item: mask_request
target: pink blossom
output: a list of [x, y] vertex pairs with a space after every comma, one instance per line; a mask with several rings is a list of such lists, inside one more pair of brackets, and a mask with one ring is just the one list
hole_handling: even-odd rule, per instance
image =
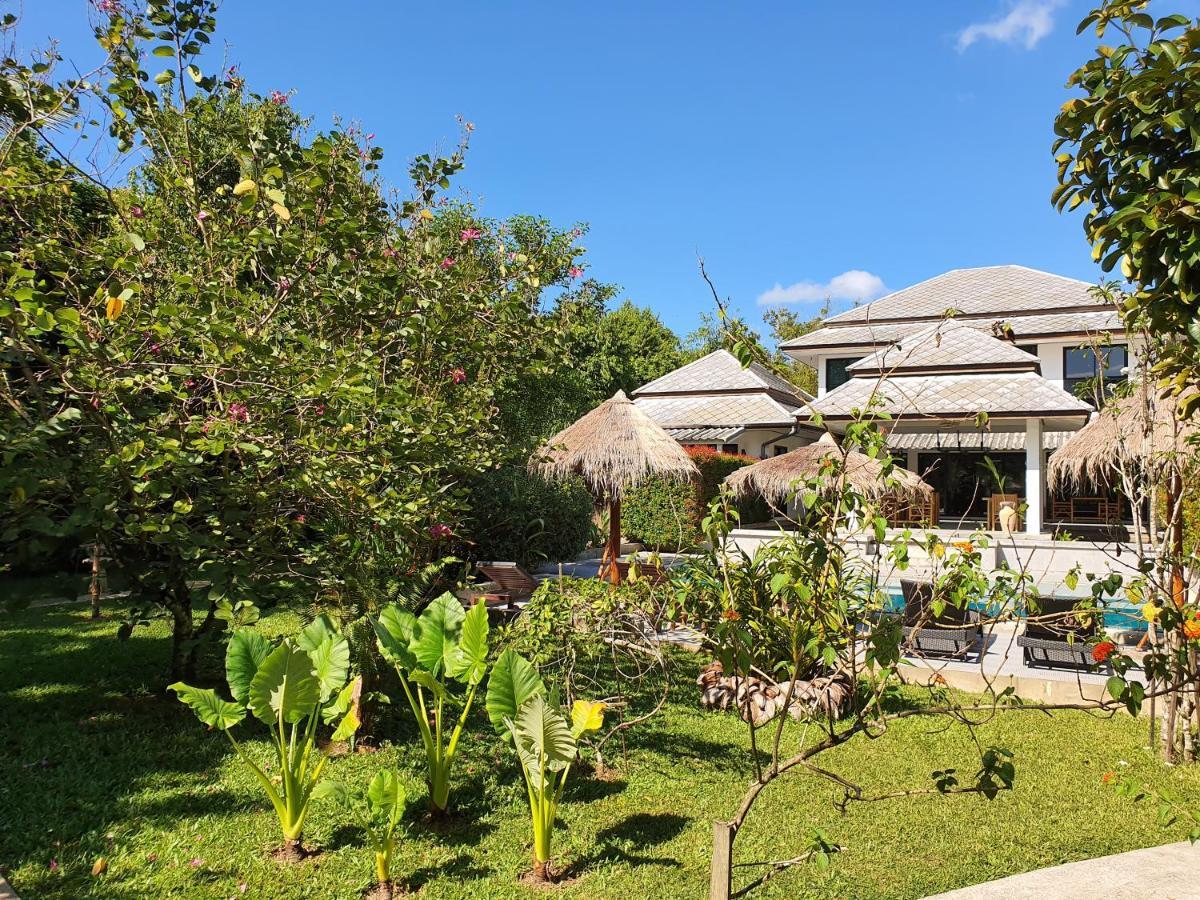
[[314, 411], [316, 415], [321, 416], [325, 414], [326, 408], [323, 403], [319, 403], [314, 407]]
[[189, 865], [193, 868], [198, 868], [204, 864], [204, 860], [198, 857], [195, 857], [190, 860]]
[[49, 863], [49, 872], [57, 872], [59, 867], [58, 863], [56, 858], [52, 858]]
[[209, 218], [209, 215], [206, 211], [202, 210], [197, 213], [195, 218], [198, 222], [202, 222]]
[[144, 218], [145, 213], [143, 207], [139, 205], [132, 205], [130, 208], [130, 212], [131, 216], [137, 219]]
[[158, 354], [161, 349], [161, 345], [158, 343], [153, 343], [150, 347], [150, 352], [154, 354]]
[[479, 239], [482, 235], [482, 233], [479, 229], [473, 228], [466, 228], [459, 233], [462, 241], [467, 242]]
[[194, 379], [188, 378], [184, 383], [186, 387], [190, 389], [195, 387], [196, 383]]
[[98, 12], [106, 14], [115, 14], [121, 11], [120, 3], [116, 0], [97, 0], [96, 4], [96, 8]]
[[467, 380], [467, 375], [464, 369], [458, 366], [449, 373], [452, 381], [456, 384], [464, 384]]
[[295, 521], [300, 524], [304, 524], [306, 521], [306, 515], [302, 513], [295, 516]]
[[101, 402], [98, 394], [92, 398], [91, 404], [93, 408], [98, 410], [100, 408]]
[[278, 280], [277, 285], [277, 291], [280, 295], [286, 292], [290, 289], [292, 283], [290, 279], [285, 276], [281, 276]]
[[386, 258], [393, 258], [398, 255], [397, 251], [391, 247], [385, 247], [382, 252], [382, 255]]
[[249, 421], [249, 413], [247, 405], [235, 401], [229, 404], [227, 410], [227, 414], [230, 420], [234, 422], [242, 422], [244, 423]]
[[569, 271], [570, 278], [577, 279], [583, 275], [584, 271], [581, 267], [577, 266], [572, 266]]
[[440, 264], [440, 267], [444, 270], [448, 269], [455, 265], [455, 260], [450, 257], [445, 257]]
[[288, 103], [289, 98], [287, 94], [277, 90], [273, 90], [270, 94], [270, 101], [276, 105], [284, 105]]
[[239, 893], [244, 894], [248, 891], [248, 886], [246, 882], [242, 882], [238, 884], [238, 889]]
[[515, 261], [517, 256], [516, 252], [508, 252], [508, 260], [511, 262]]
[[430, 532], [432, 536], [435, 540], [440, 540], [453, 536], [453, 531], [449, 526], [441, 523], [438, 523], [431, 527]]
[[372, 140], [376, 137], [375, 133], [370, 133], [366, 135], [366, 140]]

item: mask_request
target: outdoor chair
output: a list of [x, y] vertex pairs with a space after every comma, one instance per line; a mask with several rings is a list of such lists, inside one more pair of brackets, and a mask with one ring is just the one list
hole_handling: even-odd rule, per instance
[[482, 597], [487, 606], [490, 619], [506, 619], [515, 617], [520, 611], [518, 601], [528, 600], [538, 586], [538, 581], [516, 562], [489, 562], [481, 561], [476, 564], [476, 568], [483, 577], [496, 585], [495, 589], [487, 591], [473, 592], [462, 602], [468, 607]]
[[647, 580], [651, 585], [656, 586], [668, 583], [669, 577], [666, 571], [657, 563], [636, 560], [630, 561], [622, 561], [618, 560], [616, 564], [622, 582], [629, 580], [632, 571], [639, 580]]
[[[1074, 607], [1077, 601], [1069, 598], [1060, 599], [1043, 597], [1037, 600], [1037, 618], [1046, 617], [1045, 621], [1026, 620], [1023, 632], [1015, 639], [1022, 649], [1024, 664], [1028, 667], [1087, 669], [1093, 665], [1091, 640], [1102, 626], [1101, 610], [1076, 611]], [[1106, 662], [1103, 668], [1111, 670]]]
[[901, 586], [905, 607], [903, 621], [904, 650], [918, 656], [946, 657], [964, 659], [973, 653], [977, 659], [982, 652], [983, 640], [979, 611], [959, 608], [947, 601], [940, 616], [935, 616], [932, 607], [935, 597], [935, 585], [931, 582], [921, 582], [902, 579]]

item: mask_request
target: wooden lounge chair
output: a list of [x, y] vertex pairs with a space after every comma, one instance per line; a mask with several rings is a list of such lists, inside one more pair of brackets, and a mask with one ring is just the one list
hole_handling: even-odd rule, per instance
[[669, 577], [667, 573], [659, 564], [646, 561], [635, 560], [631, 562], [618, 560], [616, 564], [620, 575], [620, 580], [624, 582], [630, 578], [631, 573], [635, 572], [637, 578], [646, 580], [652, 585], [656, 586], [665, 584], [669, 582]]
[[[1029, 613], [1045, 621], [1026, 620], [1023, 632], [1015, 639], [1022, 649], [1024, 664], [1028, 667], [1087, 669], [1093, 666], [1090, 641], [1102, 625], [1101, 610], [1075, 611], [1075, 599], [1044, 597], [1037, 600], [1035, 613], [1032, 609]], [[1104, 667], [1110, 670], [1107, 662]]]
[[931, 608], [935, 595], [935, 585], [931, 582], [921, 582], [901, 579], [901, 586], [905, 604], [903, 632], [905, 650], [919, 656], [965, 658], [973, 653], [977, 659], [982, 650], [983, 638], [979, 612], [969, 609], [961, 609], [947, 602], [940, 616], [935, 617]]
[[505, 618], [515, 617], [519, 612], [518, 601], [527, 600], [538, 587], [538, 581], [516, 562], [481, 562], [476, 563], [476, 568], [484, 578], [496, 585], [491, 591], [471, 593], [463, 604], [470, 605], [480, 598], [484, 600], [492, 617]]

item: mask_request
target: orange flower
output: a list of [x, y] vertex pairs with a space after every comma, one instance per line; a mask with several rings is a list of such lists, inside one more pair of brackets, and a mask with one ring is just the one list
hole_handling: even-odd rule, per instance
[[974, 553], [975, 549], [972, 541], [957, 541], [952, 545], [964, 553], [969, 554]]
[[1098, 663], [1104, 663], [1117, 649], [1115, 643], [1108, 641], [1102, 641], [1094, 646], [1092, 653], [1093, 660]]
[[735, 621], [741, 618], [737, 611], [730, 609], [724, 611], [722, 614], [722, 618], [728, 621]]
[[1101, 781], [1105, 784], [1109, 784], [1116, 779], [1116, 774], [1113, 770], [1109, 770], [1102, 775]]
[[1184, 621], [1182, 627], [1183, 633], [1187, 639], [1192, 640], [1200, 639], [1200, 621], [1195, 618], [1189, 618]]

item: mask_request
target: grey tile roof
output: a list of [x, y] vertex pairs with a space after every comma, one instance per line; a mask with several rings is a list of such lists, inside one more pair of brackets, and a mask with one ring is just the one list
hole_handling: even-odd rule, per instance
[[950, 308], [967, 315], [988, 314], [1007, 315], [1091, 306], [1103, 309], [1103, 302], [1092, 295], [1089, 283], [1017, 265], [999, 266], [953, 270], [832, 317], [828, 320], [828, 324], [897, 321], [915, 318], [932, 319], [942, 317]]
[[994, 371], [1036, 370], [1039, 362], [1038, 357], [1018, 348], [1010, 342], [998, 339], [980, 330], [952, 320], [938, 322], [900, 338], [897, 342], [848, 366], [847, 370], [857, 376], [868, 373], [898, 373], [912, 371], [980, 369], [986, 367]]
[[849, 417], [857, 410], [865, 410], [874, 397], [878, 404], [875, 408], [898, 417], [970, 418], [983, 411], [989, 414], [1088, 415], [1093, 407], [1032, 371], [1001, 374], [941, 374], [925, 376], [900, 376], [883, 379], [855, 377], [812, 403], [813, 410], [829, 417]]
[[[969, 450], [1020, 451], [1025, 448], [1025, 434], [1022, 430], [1017, 432], [969, 431], [923, 431], [919, 432], [893, 432], [887, 436], [887, 448], [899, 451], [915, 450], [919, 451], [964, 449]], [[1057, 449], [1075, 432], [1055, 431], [1045, 431], [1042, 439], [1043, 449]]]
[[[988, 333], [1004, 325], [1011, 329], [1013, 337], [1017, 339], [1056, 335], [1084, 335], [1108, 331], [1124, 332], [1118, 313], [1112, 310], [1008, 316], [988, 314], [972, 318], [959, 316], [951, 320]], [[826, 326], [780, 345], [782, 349], [800, 350], [823, 347], [852, 347], [875, 348], [928, 327], [928, 323], [918, 321], [905, 323], [880, 323]]]
[[744, 429], [740, 426], [733, 426], [729, 427], [665, 428], [668, 434], [677, 441], [681, 443], [694, 442], [726, 442], [740, 434]]
[[663, 393], [715, 393], [734, 390], [772, 390], [794, 398], [798, 404], [804, 399], [803, 391], [757, 363], [753, 363], [746, 369], [728, 350], [720, 349], [671, 372], [635, 390], [633, 394], [634, 398]]
[[640, 396], [634, 401], [638, 407], [660, 425], [667, 428], [733, 426], [756, 424], [789, 427], [795, 423], [799, 405], [784, 404], [764, 394], [704, 395], [685, 397], [666, 397]]

